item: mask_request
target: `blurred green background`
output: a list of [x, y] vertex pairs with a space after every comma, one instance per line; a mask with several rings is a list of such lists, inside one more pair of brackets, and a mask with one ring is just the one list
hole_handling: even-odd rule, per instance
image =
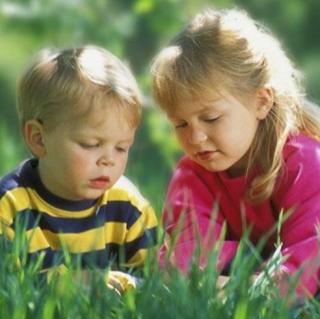
[[143, 122], [138, 132], [136, 142], [131, 152], [127, 174], [140, 188], [142, 192], [152, 203], [160, 214], [166, 188], [174, 163], [180, 154], [175, 140], [163, 114], [155, 106], [151, 96], [149, 68], [152, 58], [187, 21], [194, 13], [206, 7], [211, 6], [226, 8], [235, 6], [246, 9], [255, 18], [266, 24], [282, 41], [290, 56], [304, 74], [309, 98], [316, 103], [320, 103], [320, 42], [318, 36], [320, 28], [320, 0], [213, 0], [209, 1], [195, 0], [6, 0], [0, 0], [0, 157], [0, 176], [12, 169], [25, 157], [29, 156], [20, 136], [15, 109], [15, 89], [17, 77], [37, 50], [43, 47], [68, 47], [87, 43], [101, 45], [128, 62], [137, 77], [144, 96], [144, 113]]

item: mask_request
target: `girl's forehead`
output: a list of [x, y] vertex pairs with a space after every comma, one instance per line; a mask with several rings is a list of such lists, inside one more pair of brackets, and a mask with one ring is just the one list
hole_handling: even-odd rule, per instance
[[219, 111], [221, 108], [221, 100], [225, 99], [226, 96], [223, 94], [215, 92], [205, 94], [201, 95], [200, 94], [189, 99], [182, 99], [178, 101], [172, 106], [167, 109], [167, 114], [169, 118], [177, 117], [182, 115], [180, 114], [195, 113], [200, 113], [208, 111]]

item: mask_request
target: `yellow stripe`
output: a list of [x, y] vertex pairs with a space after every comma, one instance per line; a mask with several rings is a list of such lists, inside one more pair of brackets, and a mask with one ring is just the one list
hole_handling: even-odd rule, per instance
[[[56, 208], [43, 200], [36, 191], [30, 188], [25, 188], [19, 187], [6, 192], [5, 195], [0, 200], [0, 211], [3, 218], [11, 224], [13, 219], [12, 213], [21, 211], [25, 209], [33, 209], [44, 212], [51, 216], [56, 217], [80, 218], [89, 216], [96, 207], [78, 211], [69, 211]], [[111, 188], [110, 190], [106, 191], [99, 206], [107, 204], [110, 201], [127, 201], [141, 212], [147, 209], [150, 209], [149, 203], [140, 196], [133, 194], [129, 194], [126, 189], [118, 188]]]
[[15, 234], [14, 230], [10, 227], [9, 227], [6, 225], [4, 225], [0, 223], [0, 235], [5, 234], [5, 235], [9, 240], [13, 240]]
[[147, 250], [145, 249], [139, 249], [135, 254], [126, 264], [127, 267], [135, 267], [143, 264], [146, 258]]
[[46, 232], [42, 230], [38, 227], [34, 228], [36, 229], [32, 229], [26, 232], [26, 234], [28, 241], [28, 246], [29, 244], [28, 251], [31, 253], [35, 252], [42, 249], [45, 249], [51, 246], [46, 235]]
[[142, 213], [142, 214], [139, 218], [130, 228], [128, 232], [127, 238], [127, 242], [133, 241], [134, 240], [139, 237], [144, 233], [145, 229], [149, 229], [157, 226], [157, 220], [155, 216], [155, 214], [153, 210], [149, 205]]
[[[88, 252], [93, 250], [104, 249], [106, 244], [112, 243], [121, 244], [132, 241], [141, 236], [146, 229], [157, 226], [157, 221], [155, 213], [147, 201], [137, 194], [129, 194], [128, 191], [122, 188], [113, 188], [105, 193], [99, 206], [105, 204], [109, 201], [128, 201], [142, 213], [139, 218], [128, 231], [125, 223], [108, 222], [103, 226], [99, 228], [89, 230], [81, 233], [63, 234], [57, 234], [46, 230], [42, 230], [38, 227], [27, 232], [27, 238], [30, 238], [29, 249], [30, 253], [50, 247], [54, 250], [61, 249], [61, 242], [65, 243], [67, 249], [72, 253], [77, 253]], [[20, 187], [9, 191], [0, 199], [0, 213], [6, 224], [11, 224], [15, 213], [27, 209], [32, 209], [45, 212], [49, 215], [56, 217], [80, 218], [90, 216], [93, 212], [93, 208], [81, 211], [76, 211], [70, 212], [56, 208], [45, 202], [33, 189]], [[131, 260], [135, 264], [140, 264], [143, 257], [143, 250], [141, 250], [141, 257], [138, 251]], [[14, 234], [13, 230], [8, 228], [8, 237], [12, 239]]]
[[56, 233], [46, 230], [42, 230], [37, 227], [35, 230], [29, 230], [27, 233], [30, 243], [29, 252], [34, 252], [46, 248], [50, 246], [53, 250], [58, 250], [64, 245], [70, 253], [80, 253], [104, 249], [106, 244], [113, 243], [122, 245], [125, 241], [126, 231], [126, 224], [122, 223], [112, 223], [110, 222], [101, 227], [93, 229], [80, 233]]
[[5, 194], [0, 200], [0, 210], [2, 217], [6, 220], [11, 224], [14, 216], [10, 215], [12, 214], [21, 211], [25, 209], [34, 209], [39, 211], [44, 212], [51, 216], [56, 217], [80, 218], [89, 216], [93, 211], [95, 207], [84, 210], [78, 211], [72, 211], [72, 212], [56, 208], [46, 202], [39, 196], [37, 192], [30, 188], [25, 188], [19, 187], [6, 192]]
[[144, 198], [137, 195], [128, 193], [129, 192], [125, 189], [119, 188], [112, 188], [106, 193], [105, 202], [110, 201], [127, 201], [129, 202], [140, 211], [143, 211], [149, 204]]
[[29, 208], [29, 203], [30, 203], [28, 194], [26, 193], [25, 189], [21, 188], [17, 188], [13, 190], [6, 192], [4, 196], [0, 199], [0, 208], [1, 218], [3, 218], [8, 224], [12, 224], [13, 219], [14, 215], [17, 211], [22, 210], [26, 208]]

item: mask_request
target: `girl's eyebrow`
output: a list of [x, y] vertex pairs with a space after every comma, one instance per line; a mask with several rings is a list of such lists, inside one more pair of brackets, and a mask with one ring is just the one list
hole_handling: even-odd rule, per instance
[[214, 109], [214, 110], [218, 109], [217, 102], [220, 100], [216, 99], [211, 99], [213, 100], [207, 100], [201, 103], [202, 108], [201, 109], [205, 111], [205, 110], [210, 109], [210, 110]]
[[170, 121], [179, 120], [179, 118], [175, 116], [167, 115], [167, 117]]
[[[214, 112], [218, 113], [220, 110], [212, 105], [205, 105], [198, 110], [192, 113], [196, 115], [199, 114], [206, 112]], [[176, 120], [182, 120], [183, 118], [184, 117], [180, 117], [173, 114], [172, 115], [168, 114], [167, 116], [169, 120], [173, 121]]]
[[134, 142], [134, 138], [127, 138], [129, 139], [121, 140], [120, 139], [119, 143], [133, 143]]

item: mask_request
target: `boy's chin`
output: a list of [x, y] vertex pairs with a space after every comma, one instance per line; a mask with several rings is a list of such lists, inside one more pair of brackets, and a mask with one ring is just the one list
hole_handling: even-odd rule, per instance
[[102, 196], [106, 191], [108, 189], [103, 189], [105, 190], [98, 190], [100, 191], [95, 190], [86, 194], [87, 195], [83, 197], [87, 200], [95, 200]]
[[94, 200], [95, 200], [102, 196], [106, 191], [107, 190], [89, 190], [91, 191], [81, 192], [77, 193], [79, 194], [75, 194], [73, 201], [82, 201], [89, 200], [87, 201]]

